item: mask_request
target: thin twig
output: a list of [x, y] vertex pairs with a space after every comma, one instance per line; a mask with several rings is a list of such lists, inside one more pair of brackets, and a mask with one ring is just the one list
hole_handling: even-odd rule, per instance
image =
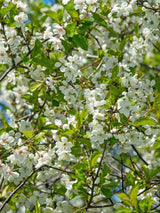
[[90, 205], [90, 208], [101, 208], [110, 207], [114, 205], [115, 204], [107, 204], [105, 205], [93, 206]]
[[107, 144], [106, 140], [105, 142], [102, 155], [100, 160], [99, 164], [96, 174], [96, 176], [91, 178], [93, 179], [92, 182], [91, 193], [90, 198], [87, 205], [86, 210], [89, 208], [90, 208], [91, 203], [94, 196], [94, 191], [96, 179], [97, 179], [100, 171], [101, 167], [105, 152]]
[[132, 143], [131, 145], [133, 149], [141, 160], [142, 161], [146, 164], [145, 165], [149, 166], [147, 165], [149, 165], [142, 157], [138, 151]]
[[75, 213], [82, 211], [80, 210], [86, 209], [87, 206], [84, 206], [80, 208], [77, 210], [73, 212]]
[[140, 63], [140, 65], [141, 65], [148, 68], [158, 71], [160, 71], [160, 67], [155, 67], [144, 63]]
[[63, 172], [70, 174], [75, 174], [75, 173], [70, 171], [66, 171], [66, 169], [62, 170], [64, 169], [60, 169], [52, 166], [46, 165], [43, 166], [50, 168]]
[[101, 50], [102, 48], [102, 47], [97, 37], [90, 33], [91, 36], [95, 39], [97, 43]]
[[123, 163], [122, 157], [120, 155], [121, 159], [121, 165], [122, 163], [121, 169], [121, 173], [122, 187], [122, 191], [125, 192], [124, 181], [123, 168], [124, 164]]
[[[124, 166], [134, 172], [134, 170], [130, 167], [128, 165], [124, 164]], [[113, 155], [112, 158], [121, 164], [121, 160], [120, 162], [117, 158], [116, 159]]]
[[152, 188], [153, 187], [148, 187], [145, 189], [136, 196], [139, 196], [145, 192]]
[[149, 7], [144, 5], [145, 1], [142, 0], [138, 0], [138, 3], [143, 7], [147, 9], [149, 9], [155, 12], [160, 12], [160, 8], [156, 8], [152, 7], [152, 5]]
[[4, 176], [2, 175], [0, 179], [0, 188], [1, 188], [4, 180]]
[[[31, 113], [31, 114], [26, 115], [22, 117], [17, 120], [15, 121], [17, 122], [21, 122], [19, 121], [27, 119], [33, 116], [34, 114], [35, 116], [35, 113]], [[37, 111], [36, 113], [38, 113]]]

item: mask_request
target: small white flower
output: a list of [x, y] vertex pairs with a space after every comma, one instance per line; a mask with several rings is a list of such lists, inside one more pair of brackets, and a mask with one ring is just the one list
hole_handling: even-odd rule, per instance
[[78, 208], [82, 207], [84, 204], [84, 200], [79, 196], [74, 197], [72, 200], [70, 200], [71, 205]]
[[33, 127], [32, 127], [30, 122], [23, 120], [22, 119], [19, 123], [19, 131], [32, 131], [33, 129]]

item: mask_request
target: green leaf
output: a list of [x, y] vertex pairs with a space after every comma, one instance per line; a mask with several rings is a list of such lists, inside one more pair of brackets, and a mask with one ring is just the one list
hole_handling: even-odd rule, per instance
[[8, 6], [0, 9], [0, 14], [3, 18], [14, 6], [15, 8], [15, 5], [11, 3], [9, 4], [8, 5]]
[[126, 194], [124, 193], [119, 193], [121, 194], [117, 194], [117, 195], [124, 203], [125, 204], [129, 206], [131, 206], [132, 205], [130, 197]]
[[93, 17], [95, 21], [96, 22], [107, 29], [108, 29], [108, 26], [104, 19], [101, 17], [103, 16], [101, 16], [97, 13], [93, 13]]
[[67, 11], [70, 16], [75, 19], [79, 19], [79, 17], [78, 13], [74, 8], [74, 2], [75, 1], [71, 0], [65, 5], [64, 6], [64, 7]]
[[7, 185], [3, 190], [1, 196], [0, 194], [1, 199], [2, 197], [6, 197], [8, 189], [9, 189], [9, 185]]
[[46, 134], [47, 130], [44, 131], [39, 133], [33, 138], [36, 140], [42, 139], [45, 134]]
[[21, 131], [23, 134], [29, 138], [33, 136], [34, 134], [34, 132], [32, 131]]
[[79, 144], [75, 144], [71, 149], [71, 153], [75, 156], [78, 157], [82, 156], [81, 148]]
[[73, 39], [71, 40], [73, 44], [77, 47], [80, 47], [85, 50], [88, 50], [88, 41], [85, 36], [81, 35], [75, 35], [71, 38]]
[[116, 86], [112, 85], [110, 87], [110, 91], [111, 95], [116, 96], [114, 97], [119, 96], [120, 91]]
[[41, 88], [42, 83], [38, 82], [34, 82], [30, 84], [30, 91], [33, 92], [39, 88], [40, 86]]
[[41, 116], [39, 116], [38, 119], [38, 128], [40, 129], [44, 126], [46, 122], [46, 118]]
[[112, 197], [112, 194], [111, 190], [104, 186], [102, 188], [101, 186], [101, 191], [105, 197], [110, 198]]
[[160, 166], [159, 166], [155, 168], [151, 171], [150, 171], [149, 175], [151, 178], [156, 176], [160, 171]]
[[77, 30], [78, 30], [78, 34], [84, 35], [91, 27], [93, 23], [94, 22], [92, 22], [88, 20], [84, 21], [83, 20], [80, 26]]
[[109, 32], [110, 36], [116, 37], [117, 35], [117, 34], [112, 28], [108, 26], [107, 22], [106, 22], [104, 17], [97, 13], [92, 13], [93, 15], [94, 21], [98, 23], [100, 25], [106, 28]]
[[36, 39], [34, 48], [33, 49], [31, 53], [31, 56], [34, 57], [39, 54], [42, 50], [42, 43], [37, 39]]
[[88, 112], [88, 111], [85, 107], [82, 111], [82, 112], [79, 113], [79, 111], [76, 116], [77, 124], [76, 126], [78, 130], [87, 118]]
[[138, 183], [137, 185], [133, 186], [130, 193], [131, 202], [133, 207], [136, 208], [137, 208], [137, 196], [139, 188], [139, 187]]
[[65, 49], [65, 53], [68, 54], [70, 54], [72, 50], [73, 46], [73, 44], [72, 43], [68, 43], [70, 42], [66, 40], [62, 40], [62, 44]]
[[27, 100], [30, 100], [31, 96], [30, 94], [25, 94], [20, 97], [23, 98]]
[[57, 22], [59, 22], [59, 19], [57, 13], [53, 11], [49, 10], [48, 10], [44, 12], [46, 15], [50, 17]]
[[133, 213], [133, 210], [128, 208], [121, 208], [119, 209], [118, 209], [114, 212], [117, 213]]
[[47, 68], [48, 68], [48, 69], [53, 71], [54, 62], [53, 64], [52, 61], [48, 58], [47, 57], [42, 51], [38, 56], [32, 59], [32, 61], [37, 63], [38, 64]]
[[35, 209], [35, 213], [41, 213], [41, 207], [39, 202], [37, 200], [36, 202]]
[[52, 100], [53, 106], [59, 106], [59, 102], [57, 100], [54, 99]]
[[153, 110], [156, 116], [156, 119], [157, 117], [159, 124], [160, 122], [160, 115], [159, 111], [160, 107], [160, 92], [156, 91], [155, 94], [155, 99], [153, 105]]
[[73, 23], [68, 24], [65, 29], [66, 30], [66, 34], [68, 37], [72, 37], [77, 33], [76, 29], [77, 25], [77, 22], [73, 22]]
[[[105, 164], [104, 163], [102, 170], [102, 172], [103, 176], [107, 176], [111, 171], [109, 167]], [[107, 184], [107, 186], [108, 186], [108, 185]]]
[[75, 133], [75, 130], [73, 129], [65, 129], [67, 130], [63, 130], [60, 135], [62, 136], [71, 135]]
[[128, 41], [132, 39], [133, 35], [131, 34], [132, 35], [127, 35], [121, 42], [119, 48], [120, 51], [123, 51], [124, 47], [127, 43]]
[[88, 111], [85, 107], [80, 114], [80, 118], [82, 123], [87, 119]]
[[155, 87], [158, 91], [160, 94], [160, 76], [157, 76], [155, 79], [156, 82]]
[[135, 185], [135, 178], [133, 174], [129, 173], [127, 173], [126, 176], [127, 176], [127, 180], [129, 183], [130, 184], [133, 186]]
[[54, 124], [50, 124], [45, 126], [41, 129], [46, 130], [56, 130], [60, 128]]
[[141, 118], [140, 118], [136, 120], [133, 124], [135, 126], [148, 125], [156, 125], [156, 122], [153, 120], [149, 118], [145, 117]]
[[137, 23], [136, 25], [135, 23], [134, 29], [136, 36], [139, 37], [139, 23]]
[[145, 213], [150, 213], [150, 211], [152, 207], [152, 205], [154, 202], [151, 197], [147, 197], [149, 198], [144, 198], [144, 199], [139, 201], [139, 206], [141, 210]]
[[91, 148], [91, 143], [89, 139], [87, 138], [78, 138], [78, 142], [81, 144], [84, 144], [86, 148]]
[[94, 153], [90, 156], [90, 160], [89, 160], [91, 168], [94, 167], [97, 162], [97, 159], [101, 156], [102, 152], [98, 151]]
[[120, 67], [116, 66], [112, 69], [112, 78], [113, 80], [116, 79], [119, 72], [119, 68]]

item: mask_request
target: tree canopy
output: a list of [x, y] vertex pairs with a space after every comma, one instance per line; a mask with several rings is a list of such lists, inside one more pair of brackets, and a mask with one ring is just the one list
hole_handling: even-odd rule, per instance
[[0, 0], [0, 110], [0, 212], [5, 213], [42, 213], [84, 213], [95, 212], [136, 213], [160, 212], [160, 110], [160, 0], [58, 0], [55, 4], [46, 5], [41, 1]]

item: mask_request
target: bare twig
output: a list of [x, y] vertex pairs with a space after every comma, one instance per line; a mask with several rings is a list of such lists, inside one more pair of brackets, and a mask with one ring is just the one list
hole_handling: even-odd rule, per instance
[[4, 176], [2, 175], [0, 179], [0, 188], [1, 188], [4, 180]]
[[52, 166], [46, 165], [43, 166], [50, 168], [63, 172], [70, 174], [75, 174], [75, 173], [70, 171], [66, 171], [66, 167], [64, 170], [62, 169], [57, 168]]
[[139, 192], [137, 196], [139, 196], [145, 192], [152, 188], [153, 187], [148, 187], [142, 191], [140, 193]]
[[123, 169], [124, 166], [123, 161], [121, 156], [121, 165], [122, 163], [121, 169], [121, 173], [122, 187], [122, 191], [125, 192], [124, 182], [124, 178]]
[[147, 1], [141, 0], [136, 1], [139, 3], [137, 4], [139, 4], [143, 7], [147, 9], [149, 9], [155, 12], [160, 12], [160, 8], [156, 8], [151, 5], [150, 7], [143, 4]]
[[77, 213], [84, 209], [86, 209], [87, 206], [84, 206], [80, 208], [77, 210], [73, 212], [76, 213]]
[[[130, 167], [128, 165], [124, 164], [124, 166], [134, 172], [134, 170]], [[113, 156], [112, 157], [112, 158], [121, 164], [121, 161], [116, 158]]]
[[104, 205], [94, 206], [90, 205], [90, 208], [101, 208], [110, 207], [114, 205], [115, 204], [108, 204]]
[[160, 71], [160, 67], [155, 67], [144, 63], [140, 63], [140, 65], [141, 65], [148, 68], [158, 71]]
[[149, 165], [142, 157], [138, 151], [133, 144], [131, 145], [133, 149], [141, 160], [142, 162], [143, 160], [143, 163], [146, 163], [144, 164], [148, 166]]
[[97, 37], [90, 33], [91, 36], [95, 39], [97, 43], [101, 50], [102, 48], [102, 47]]
[[107, 144], [106, 140], [105, 142], [102, 155], [100, 160], [99, 165], [95, 176], [96, 177], [92, 176], [92, 182], [91, 193], [90, 198], [87, 205], [86, 210], [89, 208], [90, 208], [91, 203], [94, 196], [94, 191], [96, 179], [97, 179], [100, 171], [101, 167], [105, 152]]

